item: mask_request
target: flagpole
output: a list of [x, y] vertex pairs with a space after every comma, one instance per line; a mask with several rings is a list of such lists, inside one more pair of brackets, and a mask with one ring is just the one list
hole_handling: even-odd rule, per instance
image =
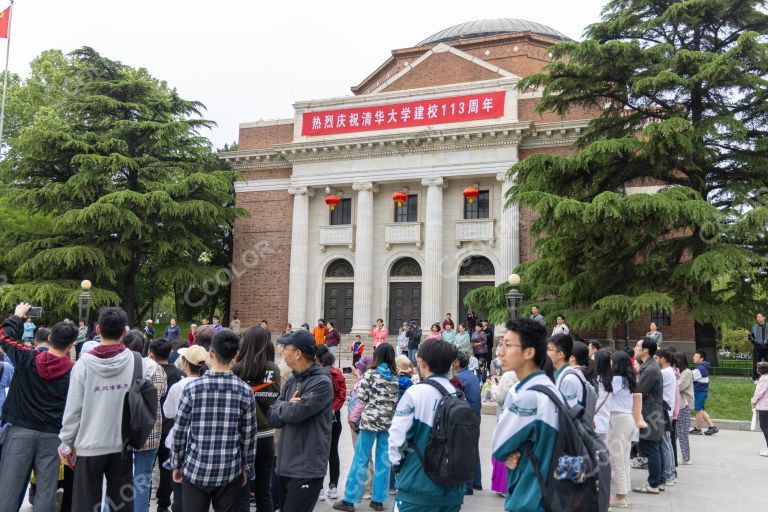
[[14, 0], [10, 0], [9, 22], [8, 26], [6, 55], [5, 70], [3, 79], [2, 98], [0, 109], [0, 154], [2, 151], [2, 146], [4, 123], [4, 119], [8, 76], [9, 64], [9, 54], [10, 52], [12, 15]]

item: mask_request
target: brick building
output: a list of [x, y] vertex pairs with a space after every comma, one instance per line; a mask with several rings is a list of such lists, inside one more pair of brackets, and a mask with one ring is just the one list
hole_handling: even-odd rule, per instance
[[[241, 174], [236, 186], [236, 203], [252, 215], [236, 222], [233, 266], [232, 307], [247, 327], [267, 318], [275, 330], [287, 322], [312, 324], [320, 317], [334, 320], [341, 331], [367, 331], [376, 318], [383, 318], [392, 332], [404, 321], [416, 319], [426, 328], [449, 312], [463, 320], [466, 314], [462, 299], [471, 288], [504, 282], [519, 262], [532, 258], [531, 212], [514, 206], [503, 210], [503, 197], [510, 184], [505, 172], [517, 161], [540, 151], [567, 155], [594, 112], [573, 110], [566, 116], [533, 114], [541, 93], [516, 91], [518, 79], [540, 70], [551, 60], [547, 48], [567, 37], [555, 30], [537, 23], [507, 18], [466, 23], [440, 31], [413, 47], [398, 50], [352, 90], [352, 96], [296, 102], [292, 119], [240, 124], [238, 150], [220, 156]], [[691, 321], [677, 316], [659, 318], [666, 339], [693, 339]], [[651, 315], [628, 329], [633, 339], [644, 333]], [[591, 336], [624, 338], [623, 326]], [[332, 212], [326, 203], [328, 196], [339, 199]], [[406, 200], [400, 205], [392, 197], [399, 191]], [[628, 190], [647, 191], [648, 187], [627, 186]], [[471, 201], [463, 194], [468, 187], [472, 192]]]

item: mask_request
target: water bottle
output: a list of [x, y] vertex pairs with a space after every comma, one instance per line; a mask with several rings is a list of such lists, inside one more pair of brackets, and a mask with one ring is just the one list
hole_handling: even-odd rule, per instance
[[59, 448], [59, 452], [60, 456], [64, 461], [67, 466], [73, 469], [75, 464], [75, 456], [72, 452], [71, 448], [67, 445], [62, 443]]

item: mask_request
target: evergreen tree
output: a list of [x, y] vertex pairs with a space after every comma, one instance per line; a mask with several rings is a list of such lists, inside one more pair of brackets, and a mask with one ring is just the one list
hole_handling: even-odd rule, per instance
[[[757, 291], [765, 286], [768, 171], [768, 59], [766, 2], [753, 0], [612, 0], [604, 8], [600, 21], [587, 28], [584, 41], [562, 43], [552, 48], [553, 61], [543, 72], [522, 79], [520, 89], [540, 88], [544, 93], [537, 110], [564, 114], [574, 107], [588, 107], [599, 113], [579, 139], [577, 153], [571, 157], [538, 154], [521, 161], [509, 170], [518, 180], [508, 200], [531, 208], [538, 216], [532, 228], [538, 238], [538, 259], [523, 264], [519, 270], [534, 296], [549, 313], [564, 313], [576, 328], [598, 328], [632, 321], [648, 310], [682, 308], [693, 318], [697, 345], [714, 357], [717, 326], [745, 324], [759, 307]], [[627, 185], [662, 185], [666, 187], [654, 194], [627, 194]]]
[[[87, 46], [60, 59], [57, 51], [43, 54], [25, 92], [19, 92], [19, 104], [40, 104], [28, 126], [23, 126], [9, 142], [10, 147], [0, 173], [0, 178], [15, 206], [52, 217], [51, 229], [13, 248], [6, 257], [18, 266], [13, 285], [1, 295], [5, 307], [22, 299], [70, 314], [76, 303], [81, 278], [93, 280], [95, 304], [120, 303], [126, 310], [133, 326], [147, 310], [152, 290], [137, 287], [138, 280], [150, 266], [155, 282], [140, 281], [146, 286], [166, 281], [181, 286], [200, 286], [205, 278], [219, 270], [203, 258], [217, 231], [230, 228], [241, 210], [225, 206], [231, 202], [233, 173], [223, 170], [213, 153], [209, 141], [198, 132], [214, 124], [201, 118], [202, 103], [185, 100], [164, 82], [153, 77], [143, 68], [135, 69], [101, 56]], [[26, 113], [30, 108], [18, 107], [19, 112]]]

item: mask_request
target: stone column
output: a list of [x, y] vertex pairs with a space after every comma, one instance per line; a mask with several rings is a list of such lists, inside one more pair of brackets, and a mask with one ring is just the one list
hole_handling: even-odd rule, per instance
[[422, 295], [421, 322], [427, 331], [432, 323], [439, 321], [443, 316], [442, 298], [443, 236], [443, 190], [444, 180], [440, 177], [422, 178], [422, 185], [426, 187], [426, 197], [425, 202], [426, 208], [424, 234], [424, 257], [425, 263], [423, 271], [422, 288]]
[[293, 209], [290, 266], [288, 316], [288, 321], [296, 328], [304, 322], [312, 325], [312, 319], [307, 318], [307, 295], [309, 216], [309, 198], [312, 194], [312, 190], [305, 186], [290, 186], [288, 190], [289, 194], [293, 195]]
[[505, 208], [506, 198], [507, 192], [513, 184], [513, 180], [508, 177], [507, 172], [501, 172], [497, 174], [497, 179], [501, 184], [501, 193], [499, 197], [500, 205], [500, 215], [499, 219], [500, 227], [500, 238], [499, 242], [500, 260], [501, 267], [497, 273], [497, 284], [506, 281], [508, 277], [520, 263], [519, 232], [520, 226], [519, 207], [515, 204]]
[[352, 189], [357, 192], [355, 231], [354, 296], [352, 333], [363, 334], [370, 332], [370, 326], [375, 320], [372, 315], [373, 273], [373, 195], [376, 190], [372, 182], [353, 183]]

